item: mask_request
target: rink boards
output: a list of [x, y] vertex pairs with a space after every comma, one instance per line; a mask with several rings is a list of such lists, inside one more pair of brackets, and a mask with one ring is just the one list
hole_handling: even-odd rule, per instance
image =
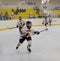
[[[3, 30], [16, 28], [16, 26], [18, 22], [18, 20], [4, 20], [0, 21], [0, 30]], [[31, 21], [34, 27], [35, 26], [45, 26], [41, 24], [43, 23], [42, 22], [44, 19], [45, 18], [41, 19], [42, 18], [38, 19], [22, 19], [26, 22], [27, 21]], [[53, 18], [52, 21], [52, 26], [60, 26], [60, 18]]]

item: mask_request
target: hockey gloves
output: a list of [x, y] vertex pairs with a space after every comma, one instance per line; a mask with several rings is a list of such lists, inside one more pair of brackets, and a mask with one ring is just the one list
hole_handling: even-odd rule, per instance
[[34, 34], [38, 34], [37, 35], [41, 33], [39, 31], [35, 31]]

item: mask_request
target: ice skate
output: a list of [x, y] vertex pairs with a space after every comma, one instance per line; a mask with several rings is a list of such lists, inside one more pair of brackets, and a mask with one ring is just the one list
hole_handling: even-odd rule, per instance
[[18, 46], [15, 48], [18, 49]]
[[27, 45], [27, 49], [30, 53], [31, 51], [30, 47], [28, 47]]

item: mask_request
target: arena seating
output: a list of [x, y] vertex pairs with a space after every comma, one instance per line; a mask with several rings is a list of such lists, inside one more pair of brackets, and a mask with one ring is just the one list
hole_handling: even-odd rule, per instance
[[[22, 16], [23, 19], [25, 19], [29, 18], [29, 14], [32, 13], [37, 19], [38, 15], [36, 12], [37, 11], [31, 8], [27, 8], [26, 11], [27, 12], [19, 12], [18, 15], [14, 15], [15, 17], [13, 18], [18, 19], [19, 16]], [[0, 13], [3, 13], [8, 12], [9, 16], [11, 17], [12, 12], [12, 8], [0, 8]], [[17, 8], [13, 8], [15, 12], [16, 9]], [[39, 11], [41, 17], [42, 14], [41, 11], [40, 13]]]
[[52, 10], [55, 14], [60, 15], [60, 10]]

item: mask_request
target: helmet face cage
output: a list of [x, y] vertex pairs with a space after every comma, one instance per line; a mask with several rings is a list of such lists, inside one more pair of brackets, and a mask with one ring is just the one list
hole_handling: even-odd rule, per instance
[[32, 22], [31, 21], [27, 21], [26, 24], [27, 25], [28, 24], [32, 24]]
[[30, 29], [32, 26], [32, 22], [31, 21], [27, 21], [26, 24], [26, 26]]

